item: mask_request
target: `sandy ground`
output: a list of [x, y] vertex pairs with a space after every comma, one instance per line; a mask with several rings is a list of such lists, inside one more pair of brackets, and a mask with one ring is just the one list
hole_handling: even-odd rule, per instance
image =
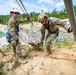
[[[3, 57], [1, 53], [0, 56], [0, 61], [6, 62], [8, 63], [6, 63], [6, 67], [5, 65], [4, 69], [8, 67], [9, 68], [11, 69], [7, 75], [76, 75], [76, 43], [75, 41], [72, 45], [72, 49], [63, 48], [59, 47], [53, 47], [52, 50], [52, 54], [51, 54], [47, 56], [46, 55], [47, 53], [44, 47], [43, 51], [36, 50], [32, 50], [29, 52], [30, 58], [21, 59], [20, 61], [21, 63], [19, 66], [17, 63], [18, 66], [12, 69], [13, 65], [15, 65], [14, 62], [11, 63], [6, 61], [8, 61], [12, 58], [13, 52], [11, 51], [12, 52], [8, 52], [7, 51], [6, 56]], [[21, 25], [21, 28], [26, 29], [26, 28], [29, 29], [31, 24], [30, 25], [26, 24], [28, 25]], [[28, 50], [22, 50], [23, 55], [26, 55], [26, 51]], [[37, 23], [33, 23], [36, 25], [34, 26], [40, 27], [41, 25]], [[63, 31], [65, 32], [63, 28], [62, 32]]]
[[[52, 54], [51, 54], [47, 56], [46, 55], [47, 53], [45, 49], [43, 50], [45, 51], [37, 51], [35, 50], [34, 52], [34, 50], [30, 52], [29, 53], [31, 57], [31, 58], [22, 59], [20, 60], [21, 64], [20, 65], [16, 64], [19, 65], [15, 68], [11, 69], [13, 66], [15, 64], [13, 63], [8, 62], [6, 65], [6, 67], [10, 68], [11, 70], [9, 72], [7, 75], [76, 75], [76, 45], [73, 45], [73, 48], [71, 50], [64, 48], [53, 47], [52, 50]], [[12, 52], [8, 52], [7, 54], [6, 52], [6, 56], [2, 57], [2, 55], [0, 55], [0, 59], [5, 62], [10, 59], [11, 59], [13, 54]], [[23, 51], [23, 55], [26, 54], [26, 51]]]

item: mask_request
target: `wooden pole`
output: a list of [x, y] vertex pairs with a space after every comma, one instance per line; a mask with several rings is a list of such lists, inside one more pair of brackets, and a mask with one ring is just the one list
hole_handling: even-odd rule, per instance
[[75, 14], [73, 5], [72, 0], [64, 0], [64, 1], [68, 15], [70, 23], [73, 29], [73, 33], [75, 41], [76, 41], [76, 27]]

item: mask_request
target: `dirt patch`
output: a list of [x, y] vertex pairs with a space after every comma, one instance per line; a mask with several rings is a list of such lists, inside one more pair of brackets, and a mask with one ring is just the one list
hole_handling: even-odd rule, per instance
[[[22, 64], [18, 65], [17, 63], [18, 66], [17, 67], [12, 69], [12, 68], [14, 64], [14, 62], [10, 63], [11, 62], [6, 63], [6, 67], [5, 68], [7, 67], [11, 69], [7, 75], [76, 75], [76, 49], [75, 51], [76, 46], [74, 44], [74, 48], [71, 49], [71, 50], [64, 48], [53, 47], [52, 50], [52, 54], [51, 54], [47, 56], [46, 55], [47, 53], [45, 49], [43, 50], [45, 51], [40, 51], [34, 50], [30, 51], [29, 54], [31, 57], [29, 58], [21, 59], [20, 62]], [[6, 53], [6, 56], [2, 57], [2, 55], [0, 55], [0, 59], [5, 62], [9, 60], [11, 59], [9, 58], [12, 58], [13, 53], [11, 52], [13, 51]], [[26, 51], [25, 50], [22, 51], [23, 53], [24, 56], [26, 53]]]

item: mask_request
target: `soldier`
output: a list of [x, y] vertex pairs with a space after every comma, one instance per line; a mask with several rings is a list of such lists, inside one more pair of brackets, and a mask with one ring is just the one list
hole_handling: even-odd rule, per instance
[[30, 20], [30, 17], [25, 18], [27, 19], [22, 20], [18, 20], [18, 17], [20, 13], [19, 12], [17, 9], [18, 8], [13, 8], [10, 12], [11, 16], [12, 16], [8, 21], [8, 25], [7, 26], [8, 30], [8, 34], [9, 34], [11, 35], [7, 37], [11, 38], [9, 40], [10, 44], [11, 43], [13, 50], [14, 54], [15, 54], [17, 59], [20, 57], [22, 57], [22, 54], [20, 49], [21, 45], [21, 43], [19, 41], [19, 36], [18, 38], [19, 34], [18, 36], [19, 28], [19, 23], [25, 22]]
[[48, 18], [46, 14], [45, 13], [41, 13], [38, 17], [38, 21], [43, 25], [41, 29], [42, 38], [41, 39], [41, 43], [42, 45], [45, 37], [45, 30], [49, 31], [48, 32], [46, 36], [45, 45], [46, 43], [46, 49], [48, 53], [47, 55], [51, 54], [52, 53], [51, 50], [52, 45], [52, 41], [55, 40], [59, 33], [59, 29], [58, 26], [60, 26], [66, 29], [68, 33], [69, 32], [72, 32], [72, 28], [69, 26], [67, 26], [66, 22], [60, 20], [60, 19], [52, 17]]

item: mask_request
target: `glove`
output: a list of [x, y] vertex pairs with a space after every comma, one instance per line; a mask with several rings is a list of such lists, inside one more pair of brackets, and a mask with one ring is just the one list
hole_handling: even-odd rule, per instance
[[28, 22], [30, 20], [30, 16], [28, 14], [27, 18]]
[[72, 32], [73, 30], [70, 26], [68, 29], [68, 33]]

